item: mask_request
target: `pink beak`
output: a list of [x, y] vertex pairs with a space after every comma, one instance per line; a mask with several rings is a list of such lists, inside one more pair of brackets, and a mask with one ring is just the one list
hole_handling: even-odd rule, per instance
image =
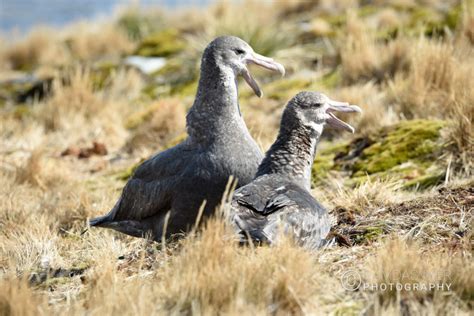
[[[248, 56], [244, 59], [246, 64], [253, 64], [258, 65], [269, 70], [279, 72], [283, 77], [285, 73], [284, 66], [276, 62], [271, 58], [253, 52]], [[262, 97], [263, 93], [258, 84], [255, 80], [251, 75], [247, 67], [242, 74], [245, 80], [255, 93], [258, 97]]]

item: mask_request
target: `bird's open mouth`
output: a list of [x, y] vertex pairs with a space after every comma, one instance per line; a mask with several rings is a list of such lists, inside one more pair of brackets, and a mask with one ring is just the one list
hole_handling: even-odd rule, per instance
[[[282, 76], [285, 74], [285, 70], [283, 66], [272, 59], [273, 58], [266, 57], [256, 53], [252, 53], [244, 59], [246, 64], [253, 64], [258, 65], [269, 70], [279, 72]], [[258, 97], [262, 97], [263, 93], [258, 84], [252, 76], [246, 67], [242, 74], [244, 78], [247, 83]]]
[[355, 129], [349, 124], [341, 120], [334, 115], [334, 112], [354, 112], [363, 113], [359, 106], [354, 105], [350, 105], [349, 103], [330, 100], [328, 100], [329, 106], [327, 110], [329, 117], [326, 121], [328, 124], [336, 128], [344, 129], [354, 134]]

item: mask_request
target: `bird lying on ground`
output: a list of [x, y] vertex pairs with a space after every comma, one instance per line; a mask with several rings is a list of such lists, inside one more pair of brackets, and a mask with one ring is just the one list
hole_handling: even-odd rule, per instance
[[282, 117], [280, 129], [277, 139], [266, 154], [253, 181], [235, 191], [230, 210], [230, 218], [237, 232], [244, 240], [249, 237], [256, 242], [273, 244], [277, 242], [280, 234], [287, 234], [299, 244], [307, 248], [314, 249], [322, 246], [331, 226], [330, 218], [325, 208], [310, 194], [311, 170], [315, 155], [317, 145], [326, 123], [337, 128], [341, 128], [353, 133], [354, 128], [336, 117], [333, 113], [337, 111], [344, 112], [362, 112], [359, 107], [346, 103], [333, 101], [323, 94], [315, 92], [299, 92], [287, 105]]
[[198, 216], [200, 207], [204, 202], [203, 217], [211, 215], [220, 201], [230, 176], [236, 178], [239, 186], [244, 185], [251, 181], [263, 156], [260, 150], [250, 134], [240, 113], [238, 99], [237, 77], [241, 75], [259, 97], [263, 93], [246, 66], [252, 64], [284, 74], [284, 67], [270, 58], [258, 54], [245, 42], [237, 37], [223, 36], [215, 39], [206, 48], [202, 57], [200, 77], [196, 97], [192, 107], [187, 115], [187, 130], [189, 137], [181, 143], [167, 150], [157, 154], [140, 165], [125, 186], [117, 203], [107, 215], [90, 220], [90, 225], [110, 228], [135, 237], [148, 237], [156, 241], [187, 231], [193, 227]]

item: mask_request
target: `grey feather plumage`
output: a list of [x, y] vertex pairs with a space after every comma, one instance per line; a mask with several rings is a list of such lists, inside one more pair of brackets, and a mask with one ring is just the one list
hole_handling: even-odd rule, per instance
[[[112, 210], [106, 215], [90, 221], [91, 226], [107, 227], [137, 237], [142, 237], [148, 234], [153, 239], [159, 241], [163, 237], [165, 222], [167, 224], [165, 237], [184, 232], [194, 225], [200, 207], [205, 200], [204, 217], [212, 214], [220, 201], [230, 176], [236, 177], [239, 186], [249, 183], [252, 179], [263, 156], [256, 143], [250, 135], [239, 110], [237, 83], [235, 67], [235, 48], [253, 53], [249, 45], [237, 38], [227, 36], [218, 38], [207, 47], [203, 54], [198, 89], [194, 103], [187, 116], [187, 129], [189, 137], [182, 143], [156, 155], [140, 165], [124, 188], [121, 196]], [[278, 63], [277, 70], [284, 69]]]
[[249, 237], [255, 241], [273, 244], [277, 242], [282, 233], [289, 235], [298, 243], [307, 248], [314, 249], [323, 245], [331, 227], [331, 219], [325, 208], [310, 194], [311, 170], [316, 152], [316, 148], [325, 123], [334, 118], [327, 112], [336, 108], [330, 106], [330, 101], [346, 111], [361, 111], [358, 107], [348, 105], [330, 100], [323, 94], [312, 92], [300, 92], [288, 104], [283, 114], [279, 133], [277, 139], [266, 154], [258, 169], [255, 179], [250, 183], [235, 191], [230, 211], [230, 218], [236, 230], [244, 239]]
[[233, 211], [233, 220], [240, 235], [244, 238], [250, 236], [254, 241], [267, 243], [271, 244], [277, 242], [280, 234], [286, 234], [291, 236], [301, 245], [311, 249], [320, 247], [328, 233], [331, 225], [331, 220], [324, 207], [303, 188], [295, 183], [280, 178], [276, 175], [265, 175], [258, 178], [253, 182], [241, 188], [235, 193], [232, 205]]

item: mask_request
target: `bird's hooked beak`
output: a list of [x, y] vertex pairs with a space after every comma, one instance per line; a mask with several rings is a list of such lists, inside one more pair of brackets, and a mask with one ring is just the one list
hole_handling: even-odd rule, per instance
[[[283, 77], [285, 73], [284, 66], [276, 62], [271, 58], [253, 52], [249, 54], [244, 58], [245, 65], [252, 64], [258, 65], [269, 70], [279, 72]], [[263, 93], [258, 84], [255, 80], [251, 75], [246, 66], [242, 74], [244, 78], [247, 83], [258, 97], [262, 97]]]
[[336, 117], [332, 112], [355, 112], [362, 113], [361, 108], [355, 105], [351, 105], [346, 102], [340, 102], [329, 99], [327, 103], [329, 104], [328, 109], [327, 107], [326, 113], [330, 116], [326, 121], [328, 124], [336, 128], [344, 129], [352, 133], [355, 131], [354, 127]]

